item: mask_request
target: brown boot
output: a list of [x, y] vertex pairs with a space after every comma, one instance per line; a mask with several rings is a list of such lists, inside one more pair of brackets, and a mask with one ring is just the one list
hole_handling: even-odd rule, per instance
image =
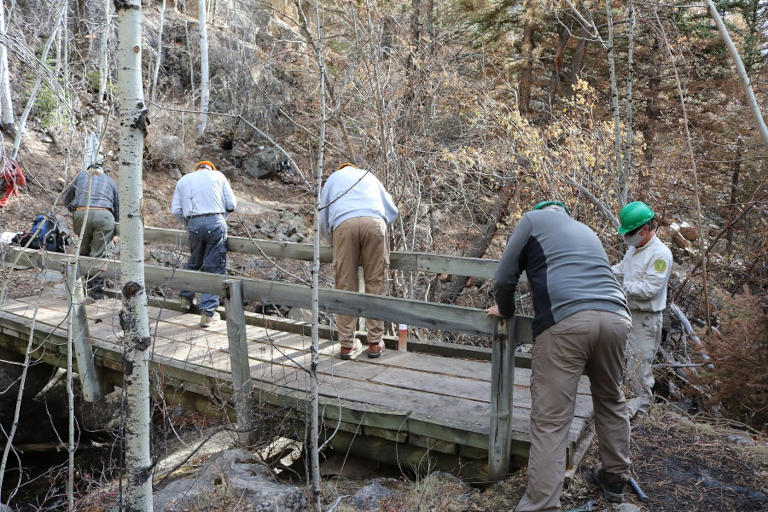
[[607, 473], [602, 469], [602, 465], [598, 464], [590, 470], [589, 476], [594, 484], [601, 488], [604, 496], [610, 503], [620, 503], [624, 502], [624, 493], [626, 485], [626, 481], [622, 476]]
[[369, 358], [378, 358], [384, 350], [385, 346], [383, 340], [376, 343], [372, 343], [368, 345], [368, 354], [367, 354]]
[[341, 347], [340, 352], [340, 358], [344, 360], [348, 360], [358, 353], [362, 350], [362, 343], [356, 337], [353, 341], [353, 347]]

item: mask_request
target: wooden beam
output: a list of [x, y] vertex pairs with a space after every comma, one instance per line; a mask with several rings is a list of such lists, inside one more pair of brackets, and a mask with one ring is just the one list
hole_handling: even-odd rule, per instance
[[489, 438], [488, 463], [489, 470], [488, 475], [489, 480], [497, 481], [505, 478], [509, 470], [511, 461], [513, 399], [514, 379], [515, 317], [503, 322], [506, 331], [504, 336], [496, 335], [493, 341], [490, 429]]
[[[462, 332], [489, 336], [493, 331], [494, 320], [486, 316], [484, 310], [412, 300], [321, 288], [319, 293], [321, 309], [327, 312], [371, 318], [440, 330]], [[185, 289], [222, 295], [223, 291], [223, 282], [228, 276], [149, 265], [145, 265], [145, 281], [148, 285], [165, 286], [177, 289]], [[243, 298], [247, 300], [311, 308], [311, 288], [307, 286], [243, 277]], [[48, 253], [44, 261], [37, 252], [29, 249], [13, 248], [8, 252], [13, 256], [21, 252], [38, 265], [58, 269], [66, 262], [67, 254]], [[106, 274], [119, 273], [119, 261], [80, 257], [80, 273], [100, 271]]]
[[91, 403], [98, 401], [101, 397], [101, 391], [99, 383], [98, 372], [93, 359], [93, 353], [89, 341], [90, 336], [86, 314], [85, 301], [85, 295], [82, 282], [78, 275], [76, 262], [71, 260], [67, 262], [66, 278], [70, 289], [69, 300], [69, 313], [71, 324], [71, 337], [77, 363], [79, 376], [84, 400]]
[[[436, 273], [443, 273], [476, 277], [484, 279], [492, 278], [499, 260], [410, 252], [390, 252], [390, 268], [395, 269]], [[229, 251], [279, 258], [311, 261], [313, 257], [312, 245], [299, 243], [228, 236], [227, 245]], [[187, 235], [185, 231], [151, 227], [145, 227], [144, 234], [145, 241], [163, 242], [186, 245]], [[323, 245], [320, 249], [320, 263], [332, 263], [332, 248]]]
[[225, 289], [224, 300], [226, 312], [226, 322], [229, 346], [230, 365], [238, 430], [238, 439], [242, 445], [248, 446], [256, 442], [255, 430], [252, 411], [250, 405], [250, 399], [253, 389], [249, 364], [245, 317], [243, 307], [242, 284], [241, 280], [225, 280], [224, 285]]

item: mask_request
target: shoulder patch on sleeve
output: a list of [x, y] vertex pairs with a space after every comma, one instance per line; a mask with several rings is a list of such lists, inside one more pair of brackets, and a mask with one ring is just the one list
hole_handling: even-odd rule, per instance
[[667, 267], [667, 263], [662, 259], [658, 259], [654, 262], [653, 266], [656, 271], [660, 273], [664, 272], [665, 271]]

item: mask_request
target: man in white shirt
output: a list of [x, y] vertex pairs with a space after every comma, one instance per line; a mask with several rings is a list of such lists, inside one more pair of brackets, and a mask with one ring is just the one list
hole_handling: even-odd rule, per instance
[[[201, 161], [195, 166], [195, 171], [184, 176], [177, 182], [173, 197], [171, 211], [185, 225], [188, 232], [190, 257], [184, 269], [190, 270], [224, 274], [226, 270], [226, 239], [227, 231], [226, 218], [236, 209], [236, 200], [226, 177], [210, 161]], [[201, 314], [200, 327], [207, 327], [218, 319], [215, 312], [219, 305], [219, 296], [202, 292], [199, 307]], [[194, 302], [195, 292], [185, 290], [180, 293], [183, 307], [191, 308]]]
[[[336, 289], [357, 291], [357, 268], [363, 266], [366, 293], [381, 295], [387, 294], [387, 276], [389, 264], [389, 250], [387, 238], [387, 226], [395, 220], [398, 210], [389, 194], [378, 179], [370, 172], [347, 163], [342, 165], [328, 178], [321, 191], [320, 206], [320, 226], [322, 234], [332, 236]], [[337, 315], [337, 325], [341, 347], [340, 358], [349, 359], [363, 347], [355, 337], [356, 316]], [[366, 319], [368, 335], [368, 358], [378, 358], [383, 350], [384, 322], [380, 320]]]
[[627, 368], [626, 377], [628, 385], [635, 396], [628, 403], [629, 416], [633, 417], [637, 412], [647, 413], [650, 409], [654, 382], [652, 364], [661, 342], [662, 326], [662, 312], [666, 307], [667, 285], [673, 261], [671, 251], [655, 234], [655, 214], [647, 204], [637, 201], [628, 204], [620, 212], [620, 225], [617, 231], [623, 235], [629, 247], [622, 261], [611, 268], [615, 273], [623, 275], [623, 287], [626, 294], [632, 317], [632, 323], [627, 354]]

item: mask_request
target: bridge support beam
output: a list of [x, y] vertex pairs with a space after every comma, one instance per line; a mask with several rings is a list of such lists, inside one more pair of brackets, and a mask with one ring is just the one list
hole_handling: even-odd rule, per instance
[[253, 384], [251, 379], [247, 345], [245, 316], [243, 306], [243, 295], [242, 280], [227, 280], [223, 282], [225, 290], [225, 305], [231, 372], [237, 422], [239, 442], [245, 446], [253, 444], [256, 440], [250, 401], [253, 389]]
[[67, 281], [69, 289], [69, 309], [71, 333], [71, 338], [76, 357], [84, 400], [92, 403], [101, 399], [101, 389], [99, 383], [99, 378], [94, 360], [92, 349], [89, 342], [90, 335], [87, 321], [85, 303], [85, 295], [82, 282], [78, 274], [76, 261], [67, 261]]
[[[514, 374], [514, 361], [516, 320], [514, 317], [502, 322], [497, 322], [492, 343], [492, 364], [491, 405], [488, 460], [488, 480], [495, 481], [503, 479], [509, 471], [511, 463], [512, 425]], [[505, 328], [505, 336], [499, 332], [500, 327]]]

